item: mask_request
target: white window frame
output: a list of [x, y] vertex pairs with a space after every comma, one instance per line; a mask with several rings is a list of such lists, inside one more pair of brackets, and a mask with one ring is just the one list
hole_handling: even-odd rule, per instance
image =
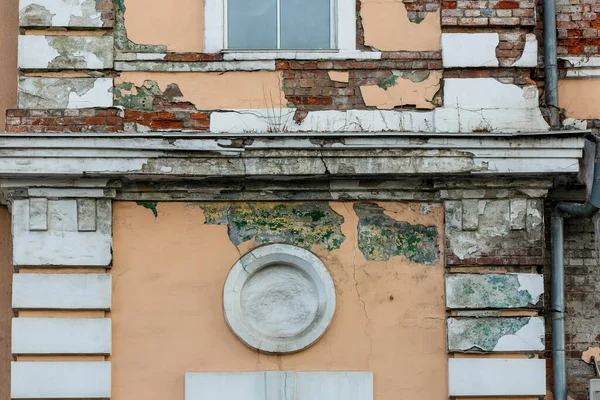
[[[339, 53], [339, 57], [346, 57], [349, 52], [356, 52], [356, 0], [331, 0], [331, 37], [332, 49], [309, 49], [295, 50], [283, 49], [233, 50], [234, 53], [253, 53], [255, 57], [266, 58], [303, 58], [295, 56], [301, 53], [325, 53], [322, 58], [328, 58], [326, 54]], [[204, 52], [209, 53], [232, 52], [226, 48], [226, 34], [226, 0], [205, 0], [204, 13]]]

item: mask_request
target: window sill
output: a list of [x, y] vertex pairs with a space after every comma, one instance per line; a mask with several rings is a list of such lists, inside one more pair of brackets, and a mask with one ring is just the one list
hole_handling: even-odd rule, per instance
[[294, 51], [278, 50], [222, 50], [221, 52], [225, 61], [265, 60], [344, 60], [348, 59], [355, 60], [376, 60], [381, 59], [381, 52], [370, 52], [355, 50], [332, 50], [326, 49], [324, 50], [298, 50]]

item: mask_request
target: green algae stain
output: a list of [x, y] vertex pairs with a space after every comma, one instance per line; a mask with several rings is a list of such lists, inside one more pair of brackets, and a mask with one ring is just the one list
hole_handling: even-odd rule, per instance
[[429, 265], [435, 264], [438, 259], [438, 232], [435, 226], [414, 225], [404, 221], [398, 221], [384, 214], [384, 209], [374, 204], [368, 203], [359, 203], [354, 205], [354, 209], [359, 218], [358, 231], [358, 244], [359, 248], [367, 260], [385, 261], [394, 256], [404, 256], [411, 262]]
[[529, 323], [531, 317], [519, 317], [517, 318], [481, 318], [461, 320], [457, 320], [451, 325], [449, 325], [448, 344], [450, 349], [470, 350], [474, 347], [486, 352], [493, 351], [501, 338], [505, 336], [514, 334]]
[[142, 86], [136, 86], [130, 82], [123, 82], [115, 85], [114, 96], [114, 104], [127, 109], [140, 110], [154, 110], [154, 98], [164, 98], [170, 101], [174, 101], [183, 96], [177, 84], [169, 84], [163, 93], [157, 82], [150, 80], [146, 80]]
[[470, 275], [454, 277], [458, 289], [452, 292], [458, 298], [454, 301], [469, 308], [485, 307], [504, 308], [510, 308], [527, 307], [536, 302], [527, 290], [520, 290], [520, 284], [516, 275], [512, 274], [486, 274], [482, 276], [470, 276]]
[[157, 206], [157, 202], [147, 201], [137, 201], [136, 204], [145, 208], [151, 210], [155, 218], [159, 217], [158, 216]]
[[383, 89], [386, 90], [391, 87], [397, 85], [397, 81], [398, 77], [399, 76], [393, 75], [387, 78], [381, 79], [377, 85], [378, 86]]
[[257, 243], [286, 243], [309, 249], [314, 245], [320, 246], [330, 251], [339, 249], [345, 238], [341, 231], [341, 225], [344, 219], [332, 210], [327, 203], [209, 203], [200, 205], [204, 212], [207, 224], [227, 225], [230, 240], [237, 246], [242, 243], [254, 238]]

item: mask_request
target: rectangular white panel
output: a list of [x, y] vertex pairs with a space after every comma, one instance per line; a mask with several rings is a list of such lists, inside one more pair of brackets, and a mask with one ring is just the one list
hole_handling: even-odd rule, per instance
[[11, 362], [11, 399], [73, 399], [96, 398], [102, 399], [110, 398], [111, 390], [111, 362]]
[[111, 303], [111, 275], [107, 274], [32, 274], [20, 273], [13, 275], [13, 293], [12, 300], [14, 309], [110, 309]]
[[111, 320], [107, 318], [12, 318], [12, 354], [111, 354]]
[[449, 396], [541, 396], [546, 394], [546, 374], [545, 359], [495, 359], [473, 358], [450, 358], [448, 362], [449, 386]]
[[373, 374], [369, 372], [313, 372], [271, 371], [269, 372], [235, 372], [185, 373], [185, 400], [316, 400], [373, 400]]

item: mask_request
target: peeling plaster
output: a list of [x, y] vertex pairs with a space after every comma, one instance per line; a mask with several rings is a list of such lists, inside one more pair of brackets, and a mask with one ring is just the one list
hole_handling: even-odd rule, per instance
[[429, 265], [437, 264], [439, 250], [437, 246], [438, 240], [438, 233], [435, 226], [426, 226], [419, 224], [414, 225], [404, 221], [398, 221], [386, 215], [385, 210], [377, 205], [369, 203], [355, 203], [354, 210], [359, 217], [358, 232], [358, 244], [359, 248], [367, 260], [374, 260], [385, 261], [394, 256], [404, 256], [410, 262]]
[[327, 203], [211, 203], [209, 204], [198, 204], [204, 211], [207, 224], [227, 225], [230, 241], [237, 246], [252, 239], [257, 243], [286, 243], [309, 249], [315, 244], [327, 250], [339, 249], [345, 238], [341, 231], [342, 217], [332, 210]]
[[440, 50], [441, 26], [440, 10], [429, 13], [420, 23], [410, 22], [406, 8], [401, 0], [362, 0], [360, 12], [364, 29], [365, 45], [373, 47], [381, 51], [435, 51]]
[[[451, 309], [483, 309], [488, 308], [505, 309], [529, 307], [538, 304], [541, 295], [539, 288], [543, 288], [543, 276], [535, 274], [455, 274], [446, 276], [446, 295], [447, 307]], [[528, 286], [520, 286], [523, 279], [529, 280]]]
[[338, 82], [344, 83], [348, 83], [349, 81], [349, 72], [345, 71], [346, 72], [338, 71], [328, 71], [329, 78], [333, 81]]
[[449, 351], [465, 351], [478, 350], [486, 352], [539, 351], [544, 350], [544, 323], [542, 318], [536, 317], [494, 318], [482, 317], [484, 318], [449, 318], [447, 323], [448, 333], [448, 343]]
[[26, 69], [51, 69], [55, 70], [70, 69], [105, 69], [112, 68], [113, 60], [113, 36], [44, 36], [28, 35], [19, 37], [19, 68]]
[[419, 82], [415, 82], [410, 79], [404, 78], [397, 75], [393, 75], [394, 79], [392, 84], [383, 87], [376, 85], [369, 85], [360, 87], [362, 97], [367, 106], [374, 106], [380, 109], [391, 109], [408, 105], [413, 105], [420, 109], [435, 109], [434, 98], [439, 89], [442, 76], [442, 71], [431, 71], [426, 79]]
[[337, 131], [345, 132], [368, 131], [443, 132], [521, 132], [525, 131], [532, 132], [547, 131], [550, 127], [544, 119], [538, 106], [537, 88], [531, 85], [524, 88], [511, 84], [504, 84], [492, 78], [473, 78], [465, 79], [452, 78], [444, 80], [443, 106], [427, 112], [390, 110], [312, 111], [299, 124], [293, 118], [294, 110], [282, 110], [275, 113], [270, 109], [241, 109], [234, 112], [212, 112], [210, 131], [215, 132], [295, 132], [316, 131], [320, 132]]
[[18, 96], [19, 108], [59, 109], [72, 108], [109, 107], [113, 106], [112, 97], [113, 80], [110, 78], [52, 78], [30, 77], [23, 77], [19, 79], [19, 87]]
[[95, 28], [102, 27], [103, 23], [100, 12], [96, 8], [96, 0], [19, 0], [20, 12], [20, 27], [64, 27]]
[[519, 59], [514, 62], [511, 66], [514, 67], [537, 67], [538, 63], [538, 42], [536, 36], [532, 33], [528, 33], [526, 36], [526, 40], [524, 49]]
[[273, 115], [273, 110], [287, 107], [287, 102], [283, 93], [281, 73], [277, 71], [261, 71], [257, 72], [195, 73], [141, 72], [125, 72], [115, 79], [115, 84], [119, 91], [115, 94], [118, 104], [135, 104], [136, 100], [131, 98], [139, 93], [141, 88], [148, 88], [144, 93], [149, 92], [156, 97], [160, 93], [167, 95], [169, 89], [177, 88], [179, 92], [176, 96], [171, 96], [175, 100], [192, 103], [197, 109], [206, 110], [240, 109], [253, 108], [268, 108]]

